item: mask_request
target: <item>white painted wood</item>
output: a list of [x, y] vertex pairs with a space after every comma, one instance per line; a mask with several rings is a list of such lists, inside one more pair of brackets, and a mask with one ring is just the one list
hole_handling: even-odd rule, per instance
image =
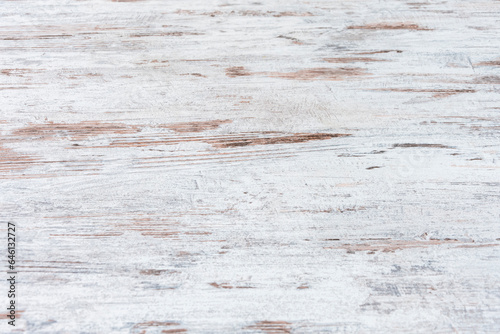
[[[3, 1], [0, 18], [0, 185], [0, 220], [18, 225], [19, 312], [15, 332], [38, 333], [496, 333], [500, 331], [499, 202], [499, 167], [500, 1], [178, 1], [49, 1]], [[14, 332], [2, 318], [0, 332]], [[0, 293], [8, 289], [3, 278]]]

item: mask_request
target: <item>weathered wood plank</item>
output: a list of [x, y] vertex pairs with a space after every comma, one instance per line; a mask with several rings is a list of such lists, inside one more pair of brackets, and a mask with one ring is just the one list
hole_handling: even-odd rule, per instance
[[[3, 1], [0, 18], [0, 221], [16, 223], [18, 284], [16, 328], [9, 326], [3, 311], [0, 332], [53, 333], [356, 333], [419, 332], [499, 333], [500, 329], [500, 165], [499, 161], [500, 1], [490, 1], [254, 1], [67, 0], [63, 1]], [[0, 294], [8, 290], [4, 278]]]

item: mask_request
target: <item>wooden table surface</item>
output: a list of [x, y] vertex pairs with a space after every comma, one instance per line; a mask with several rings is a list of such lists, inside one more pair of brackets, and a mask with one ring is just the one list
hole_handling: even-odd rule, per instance
[[[500, 0], [451, 1], [215, 0], [93, 0], [1, 1], [0, 20], [0, 217], [4, 250], [8, 222], [16, 223], [18, 283], [16, 327], [6, 324], [7, 274], [2, 274], [0, 333], [336, 333], [500, 333]], [[7, 252], [0, 253], [6, 268]]]

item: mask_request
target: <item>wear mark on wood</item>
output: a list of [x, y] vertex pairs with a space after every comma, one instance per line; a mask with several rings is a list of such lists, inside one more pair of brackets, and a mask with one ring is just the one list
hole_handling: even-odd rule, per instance
[[438, 148], [451, 149], [455, 147], [453, 147], [441, 144], [418, 143], [403, 143], [401, 144], [393, 144], [393, 148], [414, 148], [418, 147], [423, 148]]
[[232, 288], [241, 289], [252, 289], [256, 287], [244, 285], [242, 286], [235, 286], [231, 285], [228, 283], [219, 283], [213, 282], [208, 284], [216, 288], [223, 289], [234, 289]]
[[292, 41], [295, 44], [299, 45], [303, 45], [304, 43], [298, 39], [296, 38], [282, 35], [278, 35], [280, 36], [277, 36], [277, 38], [287, 39]]
[[23, 77], [28, 73], [32, 73], [35, 72], [31, 69], [23, 68], [17, 68], [13, 69], [2, 69], [0, 72], [0, 73], [8, 76], [12, 76]]
[[71, 237], [88, 238], [90, 239], [99, 238], [114, 237], [123, 235], [123, 232], [108, 232], [110, 233], [106, 233], [86, 234], [50, 234], [51, 237]]
[[130, 37], [145, 37], [164, 36], [172, 36], [176, 37], [185, 36], [191, 36], [204, 35], [204, 33], [192, 32], [173, 31], [175, 32], [161, 32], [141, 33], [131, 34]]
[[383, 59], [374, 58], [366, 57], [341, 57], [339, 58], [324, 58], [323, 60], [330, 63], [346, 63], [365, 62], [385, 62], [389, 60]]
[[149, 322], [144, 322], [136, 324], [130, 329], [130, 334], [149, 334], [158, 333], [158, 329], [162, 331], [159, 333], [168, 333], [172, 334], [177, 333], [186, 333], [188, 329], [178, 328], [168, 328], [175, 326], [180, 326], [180, 323], [176, 322], [164, 321], [147, 321]]
[[226, 68], [226, 75], [230, 77], [248, 76], [255, 75], [263, 75], [274, 78], [278, 78], [292, 80], [299, 80], [304, 81], [317, 80], [336, 81], [348, 79], [349, 77], [365, 76], [369, 75], [365, 69], [355, 67], [349, 68], [345, 67], [337, 68], [314, 68], [304, 69], [293, 72], [251, 72], [247, 70], [242, 66], [235, 67]]
[[314, 80], [328, 80], [335, 81], [344, 80], [352, 77], [365, 76], [369, 75], [364, 68], [311, 68], [309, 69], [305, 69], [294, 72], [266, 72], [267, 76], [275, 78], [279, 78], [293, 80], [301, 80], [305, 81]]
[[[16, 310], [16, 316], [15, 314], [16, 320], [22, 318], [22, 316], [25, 311], [26, 310]], [[9, 316], [10, 316], [10, 313], [6, 312], [8, 313], [1, 313], [0, 316], [0, 320], [2, 320], [6, 319], [11, 320]]]
[[157, 276], [164, 274], [162, 273], [172, 274], [179, 273], [179, 271], [172, 270], [156, 269], [145, 269], [138, 272], [142, 275], [146, 275]]
[[[324, 249], [345, 249], [349, 253], [353, 253], [357, 251], [361, 251], [374, 252], [378, 251], [387, 252], [394, 252], [397, 250], [401, 250], [415, 248], [424, 248], [432, 246], [444, 245], [449, 244], [465, 244], [457, 239], [446, 238], [444, 239], [416, 240], [384, 240], [376, 241], [369, 243], [350, 244], [346, 244], [331, 246], [324, 247]], [[467, 247], [467, 244], [463, 245]]]
[[253, 74], [249, 72], [242, 66], [236, 66], [234, 67], [230, 67], [226, 69], [226, 75], [230, 77], [247, 76], [249, 76]]
[[337, 133], [333, 134], [325, 133], [308, 134], [300, 133], [296, 133], [296, 134], [284, 136], [275, 137], [259, 138], [252, 138], [240, 140], [234, 140], [230, 139], [226, 140], [222, 140], [216, 143], [211, 143], [214, 147], [221, 148], [238, 147], [243, 146], [264, 145], [287, 144], [295, 143], [299, 143], [316, 140], [324, 140], [339, 137], [343, 137], [350, 136], [350, 134], [341, 134]]
[[204, 131], [217, 129], [222, 124], [232, 123], [232, 120], [226, 120], [199, 121], [195, 122], [177, 123], [171, 125], [167, 125], [166, 127], [176, 132], [184, 133], [187, 132], [200, 132]]
[[433, 30], [431, 29], [422, 27], [417, 24], [413, 23], [408, 23], [400, 22], [398, 23], [378, 23], [350, 26], [346, 28], [349, 29], [354, 29], [375, 30]]
[[18, 153], [12, 149], [3, 147], [0, 144], [0, 172], [9, 172], [18, 170], [22, 170], [27, 168], [34, 164], [38, 163], [39, 159], [32, 156]]
[[179, 9], [174, 13], [181, 15], [198, 15], [214, 17], [219, 16], [237, 16], [272, 17], [304, 17], [315, 16], [310, 12], [301, 12], [281, 11], [283, 12], [269, 11], [244, 10], [236, 11], [224, 11], [218, 10], [209, 12], [205, 12], [190, 10], [185, 10]]
[[433, 93], [433, 97], [436, 98], [441, 98], [457, 94], [466, 93], [476, 93], [476, 90], [472, 89], [421, 89], [401, 88], [382, 88], [378, 89], [372, 89], [370, 90], [377, 91], [381, 91], [404, 92], [427, 93]]
[[392, 52], [401, 53], [404, 51], [400, 50], [381, 50], [377, 51], [372, 51], [358, 52], [353, 54], [362, 55], [381, 54], [391, 53]]
[[84, 121], [79, 123], [56, 123], [52, 122], [41, 124], [31, 124], [23, 128], [18, 129], [13, 132], [13, 135], [22, 137], [28, 140], [28, 138], [46, 140], [53, 139], [57, 137], [68, 137], [74, 140], [80, 140], [103, 134], [130, 134], [139, 132], [140, 128], [137, 126], [128, 125], [121, 123], [107, 123], [96, 121]]
[[292, 332], [291, 323], [284, 321], [261, 321], [257, 322], [253, 325], [247, 327], [248, 329], [252, 329], [259, 330], [267, 334], [289, 334]]
[[476, 66], [500, 66], [500, 60], [494, 60], [492, 61], [484, 61], [477, 63], [473, 64]]
[[[287, 144], [300, 143], [317, 140], [325, 140], [338, 137], [344, 137], [351, 136], [351, 134], [344, 133], [299, 133], [289, 134], [278, 132], [273, 132], [254, 132], [222, 135], [206, 136], [193, 136], [165, 138], [145, 138], [133, 141], [123, 140], [116, 140], [105, 146], [92, 146], [95, 148], [142, 147], [160, 145], [173, 145], [185, 142], [200, 142], [209, 144], [216, 148], [223, 148], [262, 145]], [[81, 149], [80, 145], [72, 148], [77, 149]]]

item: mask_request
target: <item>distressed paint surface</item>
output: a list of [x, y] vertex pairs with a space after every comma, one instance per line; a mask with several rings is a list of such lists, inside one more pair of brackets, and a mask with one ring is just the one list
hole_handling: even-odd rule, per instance
[[[500, 1], [484, 1], [226, 1], [134, 0], [51, 1], [3, 1], [0, 16], [0, 219], [5, 233], [8, 220], [17, 224], [19, 283], [17, 333], [394, 333], [398, 332], [445, 333], [500, 333], [500, 88]], [[13, 332], [1, 312], [0, 332]], [[8, 289], [2, 278], [0, 295]]]

